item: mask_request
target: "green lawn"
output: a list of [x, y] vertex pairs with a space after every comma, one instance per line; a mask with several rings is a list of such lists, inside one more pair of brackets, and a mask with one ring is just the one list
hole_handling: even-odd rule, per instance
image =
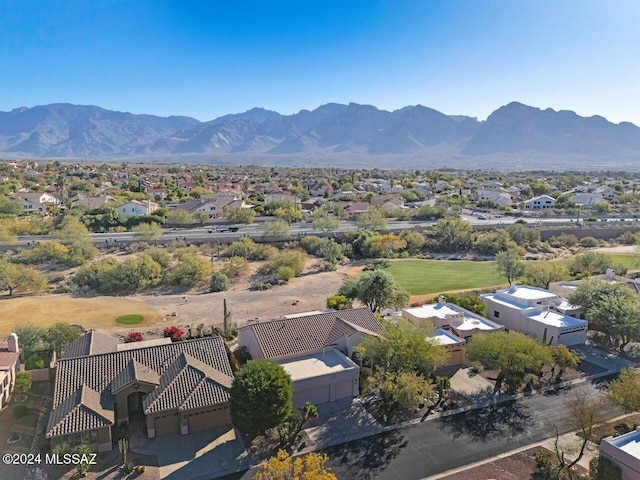
[[116, 322], [121, 324], [128, 325], [134, 325], [142, 322], [143, 319], [142, 315], [134, 314], [130, 314], [128, 315], [124, 315], [117, 318], [116, 317]]
[[[428, 260], [412, 259], [392, 261], [386, 271], [392, 274], [398, 283], [412, 295], [426, 295], [455, 290], [472, 289], [482, 289], [506, 284], [505, 279], [496, 272], [494, 262], [487, 261]], [[622, 265], [631, 270], [640, 270], [640, 256], [632, 254], [608, 254], [612, 259], [613, 263]], [[569, 260], [555, 260], [559, 262], [569, 263]]]
[[636, 270], [640, 269], [640, 255], [632, 254], [606, 254], [612, 258], [613, 263], [624, 266], [630, 271]]
[[393, 275], [398, 283], [412, 295], [419, 295], [430, 294], [454, 290], [471, 289], [476, 288], [480, 289], [505, 284], [505, 279], [496, 272], [494, 262], [431, 260], [412, 259], [392, 261], [389, 267], [385, 270]]

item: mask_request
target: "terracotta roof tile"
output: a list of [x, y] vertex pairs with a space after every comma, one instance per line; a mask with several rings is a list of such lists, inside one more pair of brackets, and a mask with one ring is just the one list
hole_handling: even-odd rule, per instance
[[[150, 383], [159, 383], [159, 387], [143, 398], [146, 407], [150, 405], [151, 399], [161, 397], [154, 411], [173, 408], [191, 409], [229, 401], [228, 390], [233, 376], [223, 342], [219, 336], [136, 349], [61, 359], [57, 367], [53, 399], [53, 410], [47, 436], [57, 436], [76, 431], [89, 430], [104, 424], [105, 419], [113, 424], [112, 388], [119, 389], [133, 378]], [[96, 403], [95, 397], [78, 395], [78, 390], [95, 391], [101, 401]], [[110, 412], [110, 416], [99, 414], [103, 419], [100, 424], [93, 415], [100, 411], [98, 405]]]
[[351, 335], [356, 332], [361, 332], [374, 335], [380, 335], [384, 329], [369, 308], [359, 308], [311, 315], [267, 322], [244, 327], [252, 329], [265, 358], [272, 358], [311, 351], [329, 346], [345, 335]]

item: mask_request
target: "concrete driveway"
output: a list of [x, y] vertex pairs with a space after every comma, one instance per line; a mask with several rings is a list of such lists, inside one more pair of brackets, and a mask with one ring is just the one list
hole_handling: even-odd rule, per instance
[[224, 427], [198, 432], [183, 436], [178, 434], [163, 435], [155, 439], [155, 444], [160, 475], [160, 479], [175, 480], [208, 480], [249, 468], [250, 464], [248, 456], [239, 436], [232, 427]]

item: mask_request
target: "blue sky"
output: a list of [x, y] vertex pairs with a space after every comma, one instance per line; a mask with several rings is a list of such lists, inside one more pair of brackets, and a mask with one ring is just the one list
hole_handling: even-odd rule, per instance
[[422, 0], [190, 1], [64, 1], [0, 0], [0, 110], [60, 102], [96, 105], [115, 110], [162, 115], [187, 115], [204, 120], [258, 106], [288, 114], [330, 102], [371, 104], [389, 110], [419, 103], [449, 114], [462, 114], [484, 118], [497, 108], [514, 100], [542, 108], [569, 109], [585, 116], [600, 114], [614, 122], [631, 121], [640, 126], [640, 3], [636, 0]]

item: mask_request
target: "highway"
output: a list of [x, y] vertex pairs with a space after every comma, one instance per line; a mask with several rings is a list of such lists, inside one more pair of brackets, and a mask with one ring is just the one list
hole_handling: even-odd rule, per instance
[[[263, 237], [263, 223], [256, 223], [248, 225], [238, 225], [238, 232], [208, 232], [209, 227], [204, 227], [165, 229], [162, 236], [158, 238], [158, 243], [167, 243], [173, 240], [184, 240], [188, 242], [212, 242], [229, 243], [242, 236], [246, 236], [256, 239]], [[312, 223], [296, 223], [291, 225], [291, 238], [297, 238], [304, 235], [318, 235], [331, 236], [334, 232], [339, 234], [359, 228], [356, 221], [342, 221], [340, 227], [332, 232], [324, 233], [318, 230], [314, 230]], [[483, 230], [512, 224], [520, 219], [512, 216], [488, 216], [486, 220], [477, 218], [477, 216], [463, 213], [462, 218], [470, 223], [475, 227]], [[118, 233], [94, 233], [89, 236], [94, 244], [116, 243], [130, 243], [140, 240], [131, 232], [120, 232]], [[436, 222], [435, 220], [425, 221], [401, 220], [388, 223], [388, 230], [394, 232], [411, 229], [416, 229], [420, 230], [432, 227]], [[541, 218], [525, 218], [528, 224], [538, 227], [557, 225], [570, 225], [575, 224], [573, 217], [545, 217]], [[14, 245], [23, 246], [49, 239], [46, 235], [18, 236]], [[607, 219], [610, 223], [627, 222], [635, 221], [637, 219]]]

